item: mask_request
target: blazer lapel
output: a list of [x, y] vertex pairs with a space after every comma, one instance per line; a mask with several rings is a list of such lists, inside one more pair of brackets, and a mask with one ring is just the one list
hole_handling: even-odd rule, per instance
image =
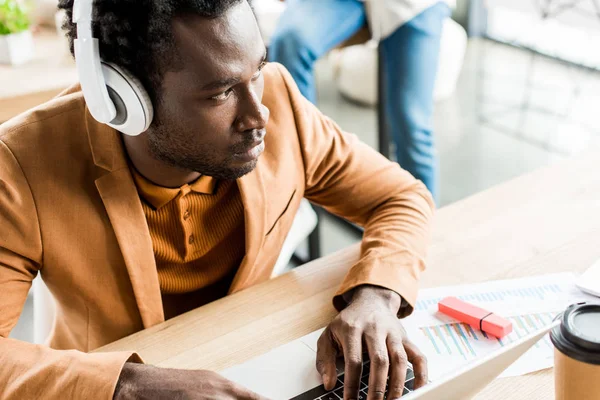
[[159, 282], [150, 234], [139, 196], [129, 170], [124, 154], [124, 149], [118, 132], [107, 126], [96, 123], [88, 113], [87, 125], [90, 143], [95, 164], [108, 172], [94, 181], [103, 202], [116, 236], [131, 282], [134, 294], [145, 329], [164, 321], [164, 315]]
[[[117, 238], [131, 281], [136, 300], [145, 329], [165, 320], [158, 278], [150, 234], [137, 191], [124, 156], [124, 149], [118, 132], [107, 126], [96, 122], [86, 109], [87, 127], [94, 163], [109, 172], [96, 180], [96, 185], [106, 209]], [[254, 284], [261, 274], [254, 266], [265, 238], [266, 212], [266, 199], [263, 181], [261, 174], [261, 162], [259, 161], [257, 168], [237, 181], [244, 209], [245, 229], [245, 247], [246, 253], [234, 278], [229, 293], [234, 293]]]
[[244, 209], [245, 229], [245, 246], [246, 254], [235, 276], [229, 291], [230, 294], [237, 292], [255, 283], [260, 271], [254, 268], [258, 254], [263, 245], [265, 237], [266, 213], [266, 202], [265, 193], [261, 171], [261, 162], [259, 161], [257, 167], [250, 173], [241, 178], [237, 181]]

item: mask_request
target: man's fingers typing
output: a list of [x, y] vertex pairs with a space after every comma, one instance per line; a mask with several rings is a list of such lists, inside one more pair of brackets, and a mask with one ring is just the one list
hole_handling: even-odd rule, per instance
[[374, 330], [365, 334], [365, 338], [370, 360], [370, 369], [369, 386], [367, 400], [379, 400], [383, 399], [385, 394], [390, 361], [387, 348], [385, 332], [378, 332]]
[[327, 327], [318, 340], [317, 349], [316, 367], [318, 372], [322, 376], [324, 385], [326, 390], [332, 390], [336, 383], [337, 377], [336, 363], [337, 351], [334, 344], [330, 329]]
[[352, 328], [347, 330], [342, 344], [344, 357], [345, 368], [344, 387], [344, 400], [351, 400], [358, 399], [358, 396], [360, 388], [360, 382], [362, 371], [362, 332]]
[[419, 388], [427, 384], [428, 380], [428, 371], [427, 360], [423, 353], [411, 342], [408, 340], [404, 340], [404, 346], [408, 360], [412, 363], [414, 371], [415, 378], [414, 389]]
[[402, 395], [405, 383], [407, 369], [408, 365], [407, 356], [402, 340], [402, 338], [396, 335], [389, 335], [386, 342], [390, 360], [390, 378], [387, 398], [392, 399], [398, 398]]

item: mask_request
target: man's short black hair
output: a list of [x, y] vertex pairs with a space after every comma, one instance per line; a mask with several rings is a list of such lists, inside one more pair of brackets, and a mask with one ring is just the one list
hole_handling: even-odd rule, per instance
[[[114, 63], [126, 69], [139, 79], [149, 93], [154, 105], [160, 100], [160, 87], [163, 73], [170, 68], [174, 69], [177, 58], [172, 31], [172, 21], [175, 16], [193, 14], [208, 18], [217, 18], [243, 0], [95, 0], [92, 26], [94, 37], [99, 39], [100, 54], [103, 61]], [[72, 12], [74, 0], [59, 0], [59, 8], [67, 11], [63, 27], [69, 40], [71, 52], [74, 55], [73, 40], [77, 37], [76, 24], [72, 23]]]

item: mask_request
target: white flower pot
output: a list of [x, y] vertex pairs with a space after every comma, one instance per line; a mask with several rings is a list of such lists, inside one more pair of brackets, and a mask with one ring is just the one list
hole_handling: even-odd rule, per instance
[[34, 44], [32, 35], [30, 31], [25, 31], [8, 35], [0, 35], [0, 64], [19, 65], [31, 60], [34, 56]]

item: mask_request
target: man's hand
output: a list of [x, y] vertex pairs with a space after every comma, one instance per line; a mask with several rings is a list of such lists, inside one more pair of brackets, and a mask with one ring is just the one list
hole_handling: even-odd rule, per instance
[[121, 373], [114, 395], [113, 400], [146, 399], [166, 400], [177, 399], [192, 399], [196, 400], [213, 399], [222, 399], [267, 400], [262, 397], [226, 379], [214, 372], [202, 370], [188, 370], [166, 369], [140, 364], [126, 363]]
[[400, 295], [390, 290], [373, 286], [361, 286], [355, 289], [351, 303], [331, 323], [325, 330], [318, 341], [317, 362], [317, 369], [323, 378], [325, 389], [332, 390], [337, 380], [336, 363], [336, 356], [344, 356], [345, 365], [344, 400], [358, 399], [362, 369], [362, 352], [367, 352], [371, 361], [368, 396], [368, 400], [384, 399], [388, 374], [390, 375], [387, 399], [395, 399], [402, 396], [408, 360], [413, 364], [415, 376], [414, 389], [423, 386], [427, 381], [427, 366], [425, 357], [406, 337], [406, 333], [397, 315], [401, 302]]

